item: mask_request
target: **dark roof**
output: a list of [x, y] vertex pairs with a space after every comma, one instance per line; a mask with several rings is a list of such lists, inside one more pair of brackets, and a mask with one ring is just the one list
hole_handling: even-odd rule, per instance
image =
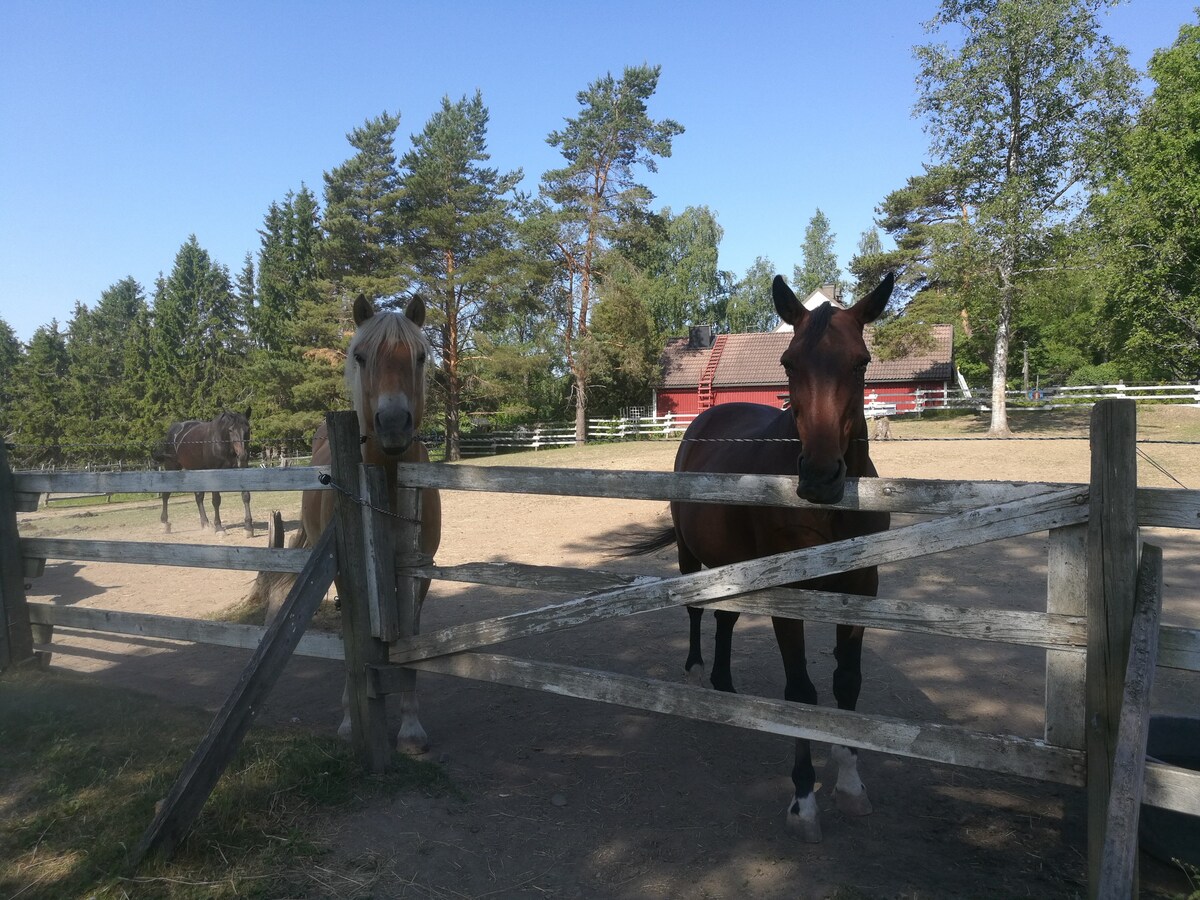
[[[712, 383], [716, 387], [784, 385], [786, 380], [779, 360], [792, 338], [792, 332], [768, 332], [727, 335]], [[953, 347], [953, 327], [949, 325], [930, 325], [935, 347], [928, 353], [886, 361], [872, 360], [865, 375], [868, 383], [915, 381], [949, 381], [953, 379], [952, 353]], [[661, 390], [695, 389], [700, 382], [712, 350], [689, 348], [688, 338], [672, 338], [667, 342], [662, 356], [663, 374]], [[865, 335], [868, 348], [872, 348], [872, 329], [868, 328]]]

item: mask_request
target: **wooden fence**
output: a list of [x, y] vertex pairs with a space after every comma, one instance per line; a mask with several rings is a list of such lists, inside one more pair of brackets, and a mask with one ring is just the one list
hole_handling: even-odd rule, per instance
[[[385, 634], [388, 568], [368, 548], [390, 546], [379, 515], [339, 494], [335, 567], [362, 576], [343, 599], [345, 642], [333, 635], [300, 634], [322, 579], [307, 551], [292, 550], [18, 538], [14, 514], [44, 492], [296, 490], [319, 488], [315, 468], [97, 474], [9, 474], [0, 450], [0, 557], [6, 633], [0, 646], [0, 665], [23, 660], [32, 654], [31, 625], [43, 650], [53, 626], [254, 647], [258, 658], [279, 639], [270, 628], [26, 603], [20, 578], [10, 577], [14, 562], [34, 576], [47, 559], [74, 559], [308, 573], [309, 592], [297, 601], [289, 622], [296, 654], [347, 659], [354, 695], [354, 746], [365, 765], [380, 769], [388, 760], [381, 699], [389, 692], [411, 689], [412, 671], [431, 671], [771, 732], [1088, 788], [1089, 883], [1094, 896], [1126, 896], [1136, 877], [1136, 815], [1141, 803], [1200, 816], [1200, 773], [1144, 760], [1149, 678], [1156, 664], [1200, 672], [1200, 629], [1159, 626], [1153, 547], [1142, 554], [1143, 576], [1138, 580], [1138, 525], [1200, 529], [1200, 491], [1136, 488], [1133, 401], [1100, 402], [1093, 411], [1091, 485], [867, 479], [849, 483], [841, 507], [937, 515], [935, 519], [873, 535], [673, 578], [659, 579], [540, 566], [483, 564], [399, 566], [401, 594], [419, 577], [575, 594], [565, 602], [407, 637], [403, 627]], [[494, 652], [498, 644], [520, 637], [653, 610], [696, 605], [1046, 648], [1045, 733], [1039, 740], [711, 691], [685, 685], [521, 659]], [[1047, 611], [980, 609], [788, 589], [785, 584], [839, 571], [921, 557], [1009, 537], [1049, 531]], [[420, 488], [786, 506], [801, 505], [790, 477], [425, 465], [400, 466], [408, 504]], [[331, 415], [334, 480], [379, 503], [377, 471], [358, 464], [354, 415]], [[237, 713], [222, 716], [242, 727]]]

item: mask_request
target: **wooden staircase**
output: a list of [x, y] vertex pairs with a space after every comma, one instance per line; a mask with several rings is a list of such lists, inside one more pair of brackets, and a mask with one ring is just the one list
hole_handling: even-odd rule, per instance
[[715, 339], [706, 365], [698, 386], [698, 410], [702, 412], [713, 405], [712, 388], [714, 378], [728, 335], [718, 335]]

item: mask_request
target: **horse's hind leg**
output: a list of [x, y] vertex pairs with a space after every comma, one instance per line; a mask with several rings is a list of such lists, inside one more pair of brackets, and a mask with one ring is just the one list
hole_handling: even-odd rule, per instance
[[[689, 623], [689, 649], [685, 665], [685, 675], [688, 680], [698, 685], [702, 683], [704, 668], [701, 640], [701, 629], [703, 609], [699, 607], [688, 607]], [[677, 546], [678, 566], [682, 575], [693, 574], [701, 569], [701, 563], [690, 550], [677, 531]]]
[[[861, 656], [863, 636], [863, 627], [857, 626], [838, 625], [837, 630], [837, 641], [835, 651], [837, 663], [833, 677], [833, 690], [839, 709], [855, 710], [862, 683], [861, 670]], [[860, 816], [870, 814], [873, 808], [857, 770], [858, 754], [856, 749], [832, 744], [831, 755], [838, 768], [835, 798], [840, 810], [847, 815]]]
[[[814, 795], [815, 771], [812, 761], [810, 740], [798, 738], [795, 743], [795, 759], [792, 773], [794, 796], [788, 808], [786, 824], [797, 831], [802, 840], [817, 844], [822, 839], [818, 806]], [[816, 689], [808, 675], [805, 653], [804, 621], [774, 617], [772, 621], [784, 665], [786, 678], [785, 699], [789, 701], [816, 704], [818, 699]]]
[[715, 610], [714, 615], [716, 622], [716, 630], [714, 652], [714, 662], [710, 677], [712, 685], [715, 689], [736, 694], [731, 675], [731, 658], [732, 634], [740, 613], [731, 611]]
[[171, 534], [171, 528], [168, 515], [168, 501], [170, 496], [170, 492], [162, 492], [161, 496], [162, 500], [162, 509], [160, 517], [160, 522], [164, 527], [164, 533]]

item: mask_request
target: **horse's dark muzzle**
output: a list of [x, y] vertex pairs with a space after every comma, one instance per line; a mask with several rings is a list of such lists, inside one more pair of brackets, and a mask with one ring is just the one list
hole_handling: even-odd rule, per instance
[[839, 459], [834, 467], [817, 467], [809, 463], [802, 454], [797, 461], [798, 474], [797, 495], [808, 502], [820, 504], [831, 504], [841, 501], [844, 495], [845, 487], [846, 466], [844, 460]]

